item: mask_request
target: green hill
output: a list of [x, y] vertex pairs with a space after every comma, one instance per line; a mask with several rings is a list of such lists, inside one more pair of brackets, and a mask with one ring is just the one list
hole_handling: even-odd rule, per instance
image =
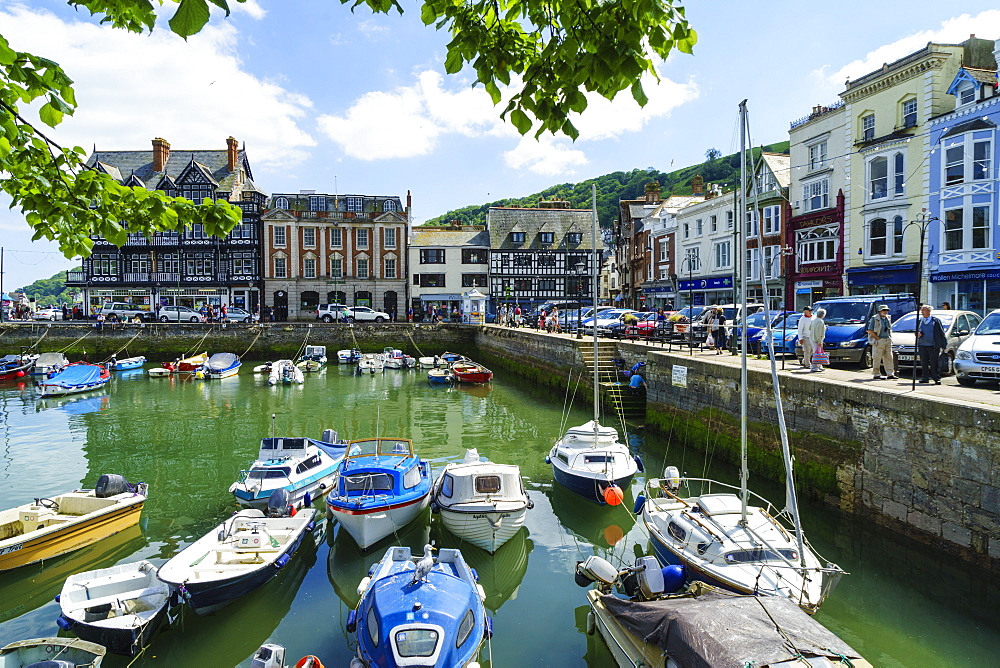
[[43, 305], [67, 303], [71, 302], [70, 295], [71, 291], [66, 288], [65, 283], [67, 275], [67, 271], [61, 271], [47, 279], [40, 279], [22, 288], [13, 291], [8, 293], [15, 297], [22, 292], [28, 297], [34, 297], [38, 303]]
[[[706, 184], [713, 183], [722, 185], [725, 191], [733, 190], [739, 178], [740, 160], [739, 152], [665, 174], [653, 168], [635, 169], [629, 172], [615, 172], [578, 183], [567, 183], [553, 186], [535, 194], [520, 198], [503, 199], [480, 205], [472, 205], [450, 211], [427, 221], [427, 225], [437, 225], [456, 220], [468, 225], [485, 225], [488, 208], [493, 207], [534, 207], [539, 200], [567, 200], [575, 208], [590, 209], [592, 201], [591, 184], [596, 182], [598, 217], [603, 227], [610, 227], [618, 215], [618, 200], [629, 199], [639, 199], [644, 197], [646, 184], [655, 181], [661, 185], [661, 196], [665, 198], [671, 195], [685, 195], [691, 193], [691, 179], [697, 174], [701, 175]], [[761, 150], [768, 152], [787, 153], [790, 142], [785, 141], [752, 150], [755, 157], [759, 156]]]

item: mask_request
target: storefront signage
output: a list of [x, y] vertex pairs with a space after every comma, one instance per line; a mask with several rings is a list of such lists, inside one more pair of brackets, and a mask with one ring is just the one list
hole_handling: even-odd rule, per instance
[[855, 286], [868, 285], [903, 284], [917, 282], [918, 277], [915, 263], [881, 267], [865, 268], [852, 268], [847, 270], [849, 285]]
[[946, 272], [932, 273], [930, 276], [930, 281], [935, 283], [940, 282], [945, 282], [975, 280], [987, 280], [1000, 279], [1000, 269], [993, 269], [991, 270], [952, 272]]
[[691, 280], [679, 280], [678, 291], [701, 290], [733, 289], [733, 281], [732, 276], [719, 276], [721, 277], [698, 278]]
[[808, 274], [825, 273], [837, 271], [836, 265], [832, 263], [826, 263], [828, 264], [814, 265], [809, 265], [801, 267], [799, 271], [800, 274]]
[[808, 281], [796, 281], [795, 284], [796, 288], [805, 288], [822, 287], [822, 281], [818, 280], [810, 280]]
[[673, 290], [668, 286], [663, 286], [661, 287], [649, 287], [643, 288], [643, 292], [648, 295], [666, 295], [673, 294]]

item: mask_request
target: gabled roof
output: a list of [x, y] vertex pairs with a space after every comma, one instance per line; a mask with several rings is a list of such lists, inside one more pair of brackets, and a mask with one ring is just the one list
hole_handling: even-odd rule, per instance
[[[153, 150], [140, 151], [96, 151], [87, 159], [87, 165], [100, 169], [122, 182], [122, 174], [133, 174], [145, 184], [155, 184], [160, 188], [165, 176], [175, 183], [193, 162], [217, 190], [228, 192], [232, 189], [241, 166], [246, 172], [247, 180], [240, 185], [241, 192], [248, 188], [254, 191], [260, 192], [251, 182], [252, 177], [246, 151], [240, 148], [237, 153], [237, 170], [229, 171], [227, 150], [171, 150], [164, 169], [158, 172], [153, 170]], [[112, 169], [118, 170], [118, 176], [114, 175]]]
[[145, 188], [146, 184], [134, 174], [130, 174], [129, 178], [124, 181], [124, 185], [131, 187], [140, 187]]
[[193, 155], [190, 161], [181, 171], [175, 180], [179, 183], [208, 183], [214, 186], [218, 187], [219, 183], [213, 176], [211, 170], [206, 166], [194, 160]]
[[996, 128], [996, 123], [988, 118], [978, 118], [958, 124], [942, 135], [942, 139], [976, 130], [992, 130]]
[[[488, 228], [491, 249], [520, 249], [529, 250], [543, 248], [554, 250], [576, 250], [593, 248], [591, 235], [585, 232], [593, 227], [593, 211], [589, 209], [508, 208], [496, 207], [488, 209]], [[538, 232], [543, 229], [554, 234], [554, 243], [544, 246], [539, 245]], [[524, 244], [511, 244], [510, 239], [510, 231], [521, 231], [525, 233], [526, 240]], [[571, 230], [582, 234], [581, 243], [566, 245], [566, 234]], [[603, 249], [603, 242], [599, 237], [597, 246]]]
[[119, 169], [113, 165], [98, 161], [93, 166], [99, 171], [108, 174], [120, 182], [121, 182], [123, 178]]
[[762, 161], [774, 176], [776, 181], [780, 187], [785, 188], [790, 185], [790, 155], [786, 154], [770, 153], [761, 153]]
[[984, 84], [995, 84], [997, 80], [997, 71], [967, 67], [961, 67], [946, 92], [951, 95], [957, 95], [957, 88], [964, 82], [970, 82], [977, 86]]

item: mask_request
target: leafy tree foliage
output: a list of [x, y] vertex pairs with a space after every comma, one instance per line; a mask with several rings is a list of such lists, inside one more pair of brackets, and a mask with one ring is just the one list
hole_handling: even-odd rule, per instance
[[71, 303], [70, 290], [66, 288], [65, 283], [67, 275], [67, 271], [60, 271], [51, 277], [37, 280], [26, 286], [10, 292], [11, 296], [17, 297], [22, 292], [29, 298], [34, 297], [37, 303], [43, 305], [58, 305], [64, 303]]
[[705, 154], [707, 162], [712, 162], [722, 156], [722, 152], [715, 148], [709, 148]]
[[[611, 99], [627, 88], [639, 105], [648, 102], [641, 83], [642, 74], [656, 75], [655, 60], [666, 58], [674, 48], [690, 54], [697, 38], [677, 0], [420, 0], [421, 21], [451, 34], [443, 67], [451, 74], [470, 66], [496, 105], [502, 101], [501, 87], [514, 83], [513, 93], [502, 113], [522, 133], [561, 132], [575, 139], [579, 134], [568, 115], [587, 109], [586, 91]], [[44, 134], [42, 126], [54, 127], [77, 108], [71, 79], [58, 64], [41, 56], [15, 51], [0, 34], [0, 187], [24, 213], [37, 238], [55, 240], [67, 258], [91, 253], [91, 235], [101, 235], [116, 245], [124, 242], [127, 232], [151, 233], [201, 223], [209, 234], [222, 236], [241, 220], [241, 211], [227, 202], [206, 200], [200, 204], [143, 189], [123, 187], [111, 177], [86, 167], [84, 149], [61, 147]], [[86, 9], [113, 27], [136, 32], [153, 30], [158, 20], [152, 0], [67, 0], [68, 4]], [[209, 21], [211, 4], [229, 13], [228, 0], [158, 0], [177, 6], [168, 22], [169, 30], [185, 38], [200, 31]], [[398, 0], [339, 0], [354, 10], [363, 6], [376, 13], [404, 12]], [[38, 120], [28, 120], [21, 107], [38, 105]]]
[[[567, 200], [573, 208], [590, 209], [592, 205], [591, 196], [591, 184], [596, 183], [598, 216], [602, 226], [609, 227], [618, 216], [620, 200], [639, 199], [644, 197], [646, 184], [655, 181], [660, 184], [662, 199], [674, 195], [686, 195], [691, 193], [691, 179], [696, 174], [700, 174], [706, 184], [715, 183], [723, 186], [724, 191], [734, 190], [738, 184], [740, 167], [739, 152], [720, 159], [679, 169], [669, 173], [663, 173], [653, 168], [635, 169], [629, 172], [616, 172], [575, 184], [568, 183], [552, 186], [538, 193], [520, 198], [510, 198], [479, 205], [472, 205], [450, 211], [428, 221], [428, 225], [442, 224], [452, 220], [458, 220], [467, 225], [485, 225], [488, 209], [492, 207], [533, 207], [541, 200]], [[788, 142], [784, 141], [753, 150], [754, 159], [758, 157], [761, 151], [782, 153], [788, 151]]]

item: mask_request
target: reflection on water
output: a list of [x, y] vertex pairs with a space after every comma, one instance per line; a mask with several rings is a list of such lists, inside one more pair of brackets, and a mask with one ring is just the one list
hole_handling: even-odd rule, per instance
[[[318, 437], [328, 427], [351, 439], [377, 435], [411, 438], [419, 455], [439, 469], [473, 448], [492, 461], [519, 465], [534, 508], [528, 512], [524, 528], [492, 557], [441, 530], [428, 514], [399, 533], [399, 540], [418, 553], [430, 536], [442, 546], [458, 546], [480, 575], [497, 631], [490, 648], [496, 666], [548, 665], [607, 666], [610, 658], [601, 641], [582, 632], [585, 593], [572, 582], [575, 562], [597, 553], [618, 565], [633, 564], [636, 554], [649, 554], [647, 535], [631, 514], [641, 475], [618, 507], [596, 506], [554, 485], [544, 456], [567, 424], [582, 424], [591, 418], [585, 407], [562, 416], [563, 396], [497, 379], [489, 387], [429, 387], [425, 372], [388, 370], [383, 374], [355, 377], [346, 365], [309, 375], [302, 386], [268, 386], [247, 361], [240, 376], [220, 381], [117, 376], [102, 394], [41, 402], [30, 385], [0, 385], [0, 509], [92, 484], [105, 472], [150, 484], [150, 496], [139, 527], [58, 560], [0, 577], [0, 644], [54, 633], [57, 608], [51, 599], [68, 573], [146, 558], [159, 565], [215, 526], [237, 508], [227, 488], [258, 452], [260, 438], [270, 435], [273, 413], [275, 434]], [[995, 611], [1000, 598], [992, 577], [823, 506], [802, 504], [807, 535], [821, 553], [850, 571], [817, 616], [879, 666], [941, 665], [992, 666], [1000, 650]], [[344, 626], [347, 610], [357, 604], [357, 584], [392, 541], [362, 555], [348, 535], [331, 526], [326, 541], [300, 552], [277, 578], [248, 597], [203, 619], [189, 614], [158, 637], [134, 665], [245, 665], [261, 642], [276, 642], [288, 647], [291, 661], [311, 652], [329, 666], [348, 664], [353, 653]], [[696, 450], [687, 450], [641, 431], [626, 434], [614, 416], [602, 416], [602, 422], [616, 426], [655, 476], [671, 463], [689, 474], [738, 481], [737, 471]], [[752, 476], [752, 488], [771, 499], [783, 499], [782, 488]], [[125, 666], [120, 657], [108, 657], [105, 666]]]

